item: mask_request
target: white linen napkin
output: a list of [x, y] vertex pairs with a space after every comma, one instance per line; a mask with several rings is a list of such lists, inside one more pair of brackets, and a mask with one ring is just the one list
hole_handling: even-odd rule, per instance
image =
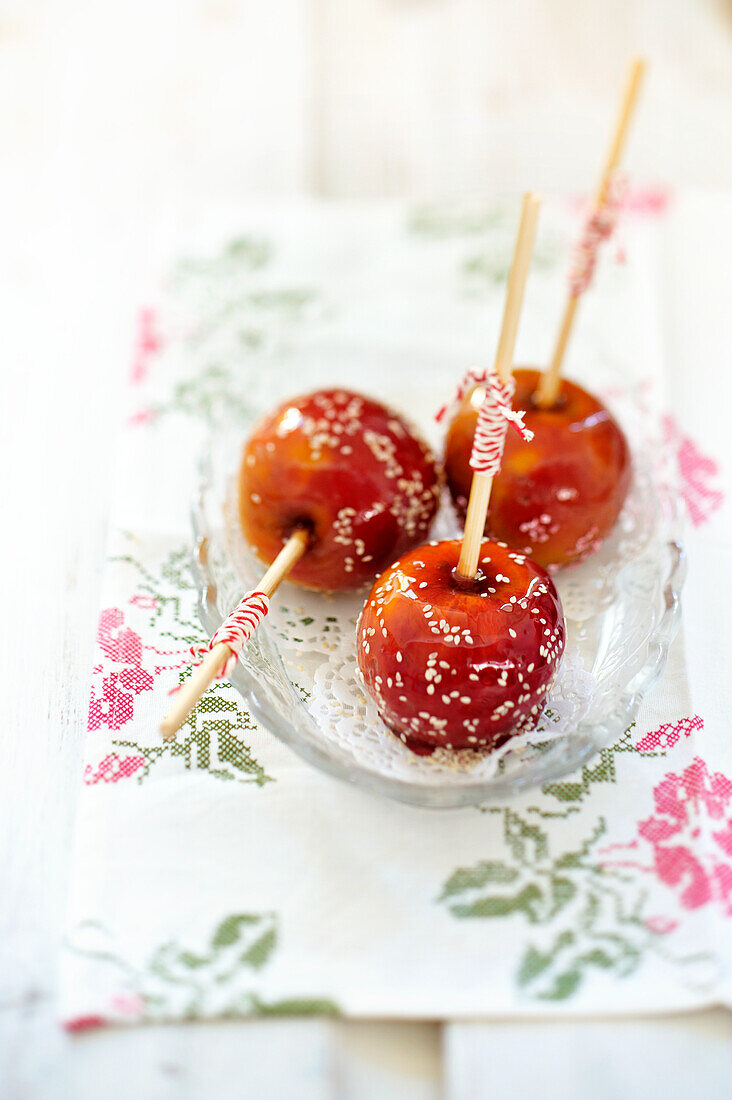
[[[491, 355], [519, 205], [502, 202], [474, 211], [398, 206], [281, 208], [207, 217], [194, 253], [177, 259], [156, 302], [141, 311], [131, 371], [132, 413], [124, 430], [89, 709], [87, 746], [62, 963], [62, 1018], [71, 1030], [102, 1024], [294, 1012], [337, 1012], [357, 1016], [449, 1018], [501, 1014], [658, 1012], [731, 1001], [727, 920], [732, 914], [732, 756], [725, 729], [695, 702], [714, 693], [713, 680], [690, 695], [682, 639], [673, 645], [664, 675], [643, 704], [635, 725], [577, 774], [498, 807], [442, 812], [415, 809], [364, 793], [315, 771], [256, 724], [229, 683], [216, 683], [174, 744], [162, 743], [157, 725], [193, 642], [203, 640], [188, 563], [191, 539], [188, 517], [199, 453], [221, 410], [257, 408], [264, 369], [281, 371], [284, 391], [298, 392], [297, 358], [323, 346], [347, 348], [366, 364], [385, 349], [444, 359], [453, 375]], [[679, 227], [663, 193], [635, 193], [619, 237], [627, 262], [616, 266], [611, 242], [578, 321], [567, 372], [591, 385], [593, 356], [603, 348], [646, 384], [654, 402], [676, 385], [665, 345], [669, 253]], [[545, 363], [560, 311], [568, 236], [577, 211], [560, 203], [544, 212], [516, 360]], [[717, 512], [722, 500], [716, 467], [672, 416], [666, 432], [679, 452], [693, 531]], [[343, 385], [369, 390], [365, 375], [338, 379]], [[698, 616], [692, 616], [689, 637], [701, 637]]]

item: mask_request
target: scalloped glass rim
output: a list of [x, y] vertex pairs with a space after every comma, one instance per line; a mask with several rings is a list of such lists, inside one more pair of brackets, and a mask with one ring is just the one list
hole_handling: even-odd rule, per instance
[[[649, 488], [658, 504], [654, 534], [658, 548], [654, 578], [654, 618], [649, 633], [634, 643], [630, 655], [617, 637], [605, 647], [613, 662], [613, 673], [624, 678], [620, 687], [605, 688], [602, 715], [593, 714], [578, 722], [570, 734], [553, 742], [547, 752], [489, 778], [461, 774], [410, 780], [357, 760], [341, 746], [322, 737], [296, 686], [286, 671], [273, 629], [266, 621], [239, 660], [230, 678], [256, 719], [308, 763], [333, 776], [367, 790], [418, 806], [434, 808], [456, 808], [503, 800], [530, 788], [563, 778], [590, 760], [599, 750], [616, 740], [635, 718], [642, 699], [661, 674], [679, 624], [681, 591], [687, 566], [681, 540], [682, 507], [679, 495], [669, 484], [670, 455], [656, 452], [657, 468]], [[234, 435], [239, 447], [243, 430], [241, 424], [217, 427], [200, 462], [200, 486], [191, 512], [196, 549], [192, 560], [200, 618], [207, 633], [212, 635], [228, 611], [225, 577], [229, 573], [230, 600], [235, 598], [231, 578], [232, 565], [223, 534], [227, 525], [221, 500], [222, 439], [231, 459]], [[631, 563], [618, 562], [614, 577], [620, 578]], [[595, 670], [599, 695], [604, 673], [602, 664]], [[642, 450], [636, 437], [633, 456], [637, 464]], [[583, 586], [568, 569], [558, 576], [573, 575], [575, 587]], [[383, 737], [393, 737], [383, 726]], [[607, 625], [600, 619], [601, 634]], [[626, 662], [618, 669], [621, 654]], [[241, 572], [237, 584], [243, 590]], [[663, 480], [657, 470], [665, 468]], [[588, 569], [587, 563], [573, 569]], [[229, 466], [229, 480], [235, 471]]]

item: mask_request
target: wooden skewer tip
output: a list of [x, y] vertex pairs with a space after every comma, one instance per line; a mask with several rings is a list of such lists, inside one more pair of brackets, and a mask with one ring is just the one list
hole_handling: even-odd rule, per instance
[[[629, 66], [626, 79], [602, 170], [595, 194], [595, 203], [599, 206], [605, 201], [611, 178], [620, 163], [639, 96], [647, 65], [646, 59], [639, 55], [633, 58]], [[579, 299], [569, 294], [567, 299], [550, 365], [542, 374], [536, 396], [537, 406], [547, 409], [556, 403], [560, 389], [563, 363], [576, 316]]]

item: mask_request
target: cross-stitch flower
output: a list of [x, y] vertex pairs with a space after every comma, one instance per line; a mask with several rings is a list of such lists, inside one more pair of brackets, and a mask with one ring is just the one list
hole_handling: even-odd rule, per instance
[[682, 735], [689, 738], [693, 731], [703, 729], [704, 725], [703, 719], [698, 714], [691, 717], [685, 717], [674, 723], [663, 723], [660, 727], [645, 734], [634, 746], [638, 752], [652, 752], [658, 749], [669, 749], [676, 745]]
[[104, 654], [112, 661], [135, 665], [141, 665], [142, 649], [141, 637], [129, 627], [122, 629], [124, 621], [124, 614], [119, 608], [112, 608], [101, 611], [97, 634], [97, 640]]
[[94, 1014], [76, 1017], [66, 1021], [63, 1026], [66, 1031], [70, 1033], [76, 1033], [104, 1026], [108, 1021], [100, 1015]]
[[128, 419], [128, 425], [133, 427], [138, 426], [143, 426], [153, 421], [157, 415], [155, 410], [147, 407], [143, 407], [131, 414]]
[[675, 930], [678, 926], [678, 922], [662, 915], [654, 915], [646, 918], [644, 922], [645, 927], [651, 932], [657, 935], [665, 935]]
[[[98, 729], [102, 724], [113, 730], [117, 730], [134, 717], [134, 696], [143, 690], [151, 690], [153, 686], [153, 677], [143, 669], [137, 669], [131, 674], [134, 678], [134, 685], [125, 684], [119, 672], [113, 672], [103, 680], [103, 688], [101, 697], [95, 695], [93, 686], [89, 707], [87, 729], [91, 731]], [[124, 690], [124, 686], [132, 686], [133, 694], [128, 690]]]
[[[201, 770], [217, 780], [255, 783], [259, 787], [272, 781], [252, 754], [247, 733], [257, 728], [249, 714], [224, 686], [219, 684], [196, 706], [184, 730], [174, 742], [162, 743], [154, 730], [134, 723], [139, 695], [153, 690], [160, 677], [171, 683], [182, 680], [180, 670], [188, 667], [191, 643], [200, 636], [193, 625], [195, 618], [195, 589], [188, 571], [189, 549], [183, 544], [156, 562], [148, 562], [145, 568], [125, 552], [124, 560], [135, 572], [136, 579], [125, 607], [109, 607], [101, 613], [97, 635], [99, 649], [94, 662], [88, 714], [88, 731], [96, 731], [104, 727], [120, 738], [93, 740], [96, 753], [85, 770], [84, 780], [88, 785], [114, 783], [130, 778], [142, 783], [161, 761], [168, 761], [188, 770]], [[125, 536], [125, 551], [135, 549], [129, 535]], [[129, 623], [143, 627], [139, 634]]]
[[139, 694], [143, 691], [151, 690], [153, 686], [153, 676], [147, 671], [140, 667], [132, 667], [122, 670], [119, 674], [119, 683], [122, 689], [135, 695]]
[[103, 679], [101, 696], [97, 694], [93, 684], [90, 699], [87, 729], [93, 731], [104, 725], [115, 731], [132, 719], [134, 711], [134, 698], [142, 692], [152, 690], [154, 682], [154, 676], [142, 666], [143, 647], [140, 634], [124, 625], [124, 614], [118, 607], [102, 610], [97, 633], [97, 641], [106, 660], [101, 667], [106, 674]]
[[158, 600], [153, 596], [141, 594], [137, 594], [130, 599], [130, 604], [138, 607], [144, 610], [157, 610], [158, 606]]
[[115, 783], [122, 779], [133, 776], [139, 769], [145, 766], [145, 757], [139, 754], [121, 757], [114, 753], [110, 753], [102, 759], [96, 767], [90, 764], [85, 767], [84, 776], [84, 782], [88, 785], [93, 785], [100, 782]]
[[111, 1000], [111, 1008], [120, 1015], [130, 1019], [135, 1019], [144, 1015], [145, 1009], [145, 1003], [142, 997], [136, 994], [123, 992], [115, 995]]
[[693, 526], [699, 526], [708, 521], [713, 513], [721, 506], [724, 500], [724, 492], [710, 484], [719, 476], [720, 470], [717, 462], [700, 451], [693, 439], [684, 435], [672, 417], [666, 416], [663, 425], [666, 442], [675, 448], [681, 480], [680, 489], [688, 510]]
[[732, 781], [721, 773], [710, 773], [703, 760], [698, 757], [680, 774], [668, 773], [654, 790], [655, 813], [639, 824], [638, 834], [653, 846], [654, 869], [657, 875], [668, 886], [681, 888], [679, 899], [684, 908], [695, 909], [714, 901], [720, 902], [726, 915], [732, 916], [732, 865], [723, 858], [732, 856]]
[[138, 318], [138, 328], [133, 359], [131, 367], [130, 380], [133, 384], [139, 384], [145, 380], [149, 372], [151, 358], [159, 351], [162, 345], [162, 341], [158, 332], [158, 323], [155, 311], [149, 308], [144, 308], [139, 311]]

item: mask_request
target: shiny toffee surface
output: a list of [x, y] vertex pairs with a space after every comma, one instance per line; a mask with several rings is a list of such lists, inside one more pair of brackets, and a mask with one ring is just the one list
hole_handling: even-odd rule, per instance
[[398, 414], [378, 402], [349, 391], [337, 389], [320, 391], [287, 401], [260, 422], [246, 445], [240, 471], [239, 494], [240, 520], [245, 537], [259, 557], [270, 563], [294, 529], [303, 525], [312, 535], [308, 550], [291, 572], [289, 580], [314, 589], [327, 590], [357, 588], [374, 577], [404, 551], [426, 539], [439, 502], [439, 474], [431, 451]]
[[[626, 437], [610, 413], [596, 398], [571, 381], [563, 380], [558, 404], [544, 411], [532, 403], [540, 375], [537, 370], [517, 369], [514, 374], [517, 387], [512, 407], [525, 410], [525, 423], [534, 433], [534, 439], [527, 444], [509, 427], [500, 473], [494, 479], [486, 533], [527, 554], [543, 566], [560, 566], [587, 556], [612, 529], [622, 508], [631, 480], [631, 459]], [[468, 395], [448, 429], [445, 456], [445, 470], [450, 490], [459, 512], [464, 515], [472, 477], [469, 461], [480, 398], [480, 390]]]
[[357, 639], [359, 667], [365, 686], [374, 699], [384, 720], [410, 747], [420, 752], [438, 747], [479, 749], [498, 746], [512, 733], [532, 728], [542, 709], [564, 647], [565, 629], [560, 600], [550, 576], [536, 563], [502, 545], [486, 540], [481, 546], [479, 579], [472, 583], [461, 582], [455, 575], [461, 544], [458, 539], [421, 546], [404, 555], [377, 579], [359, 620]]

